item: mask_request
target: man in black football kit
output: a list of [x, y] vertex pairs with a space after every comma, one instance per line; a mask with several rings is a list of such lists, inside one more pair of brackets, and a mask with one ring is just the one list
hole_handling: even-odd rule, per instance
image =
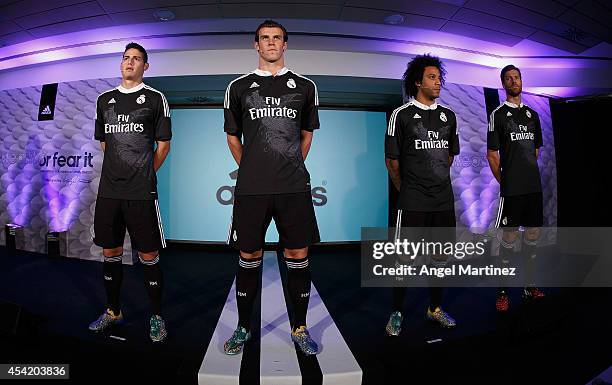
[[[436, 103], [444, 79], [445, 71], [441, 62], [437, 57], [422, 55], [414, 58], [409, 64], [403, 78], [406, 95], [411, 98], [409, 102], [394, 110], [390, 118], [385, 140], [385, 154], [387, 167], [392, 181], [399, 192], [397, 207], [396, 228], [407, 227], [443, 227], [448, 229], [440, 231], [453, 238], [455, 234], [448, 234], [456, 225], [454, 207], [454, 197], [450, 177], [450, 169], [455, 155], [459, 154], [459, 143], [456, 116], [451, 109]], [[454, 327], [457, 323], [441, 308], [443, 288], [431, 286], [430, 291], [430, 305], [426, 314], [427, 318], [444, 327]], [[400, 335], [406, 287], [394, 287], [393, 292], [393, 310], [386, 328], [387, 334], [392, 336]], [[432, 256], [432, 264], [438, 268], [446, 264], [446, 258], [439, 256]]]
[[[490, 115], [487, 139], [487, 158], [493, 174], [500, 185], [500, 202], [495, 226], [503, 228], [502, 238], [500, 242], [500, 257], [502, 264], [508, 264], [514, 243], [518, 235], [518, 226], [525, 226], [522, 251], [524, 257], [526, 281], [523, 295], [524, 299], [536, 299], [545, 296], [534, 284], [535, 257], [539, 229], [543, 224], [543, 201], [540, 176], [537, 160], [540, 148], [543, 144], [539, 116], [533, 109], [521, 102], [522, 82], [520, 70], [511, 64], [501, 70], [501, 81], [506, 93], [506, 101], [494, 110]], [[502, 312], [507, 311], [509, 307], [509, 300], [506, 287], [502, 287], [498, 291], [496, 302], [496, 310]]]
[[230, 150], [239, 167], [232, 219], [228, 240], [240, 253], [236, 284], [236, 294], [239, 316], [237, 329], [224, 345], [225, 354], [239, 354], [244, 344], [250, 337], [250, 319], [255, 298], [258, 290], [265, 233], [273, 217], [279, 233], [279, 243], [283, 247], [288, 271], [288, 291], [293, 308], [291, 337], [305, 354], [317, 354], [318, 348], [306, 329], [306, 319], [311, 283], [307, 248], [320, 240], [311, 194], [310, 177], [304, 163], [310, 147], [314, 130], [319, 128], [317, 88], [314, 82], [285, 68], [284, 59], [288, 36], [284, 26], [267, 19], [256, 29], [254, 46], [259, 55], [259, 65], [257, 69], [232, 81], [227, 87], [224, 104], [225, 122], [224, 126]]
[[90, 330], [98, 332], [122, 321], [123, 317], [120, 307], [120, 288], [123, 274], [122, 265], [123, 246], [126, 228], [129, 233], [133, 249], [137, 250], [143, 267], [146, 287], [151, 301], [150, 338], [155, 342], [163, 341], [167, 335], [164, 322], [161, 316], [161, 301], [163, 282], [159, 261], [159, 249], [165, 247], [165, 242], [157, 198], [157, 183], [156, 172], [165, 160], [170, 148], [171, 130], [170, 112], [166, 98], [162, 93], [143, 83], [143, 73], [149, 68], [147, 51], [135, 42], [126, 46], [121, 64], [122, 84], [99, 95], [96, 102], [95, 139], [100, 141], [104, 156], [94, 220], [94, 243], [103, 248], [103, 276], [107, 298], [107, 309], [98, 319], [89, 325]]

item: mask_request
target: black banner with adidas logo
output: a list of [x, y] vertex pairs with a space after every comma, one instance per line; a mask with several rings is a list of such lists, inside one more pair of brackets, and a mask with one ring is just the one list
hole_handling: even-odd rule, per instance
[[39, 106], [38, 121], [45, 121], [54, 119], [54, 114], [58, 84], [54, 83], [55, 84], [47, 84], [43, 85], [41, 93], [41, 97]]
[[500, 105], [500, 101], [499, 94], [497, 89], [488, 88], [484, 87], [484, 92], [485, 100], [487, 115], [487, 119], [490, 119], [490, 116], [493, 111], [494, 110]]

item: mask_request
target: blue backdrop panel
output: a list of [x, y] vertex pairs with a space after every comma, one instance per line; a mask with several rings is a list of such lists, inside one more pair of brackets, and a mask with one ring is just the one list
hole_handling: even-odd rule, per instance
[[[386, 128], [386, 116], [384, 112], [341, 110], [320, 110], [321, 129], [315, 132], [312, 146], [306, 162], [311, 175], [313, 200], [323, 242], [356, 241], [360, 239], [360, 227], [365, 226], [386, 226], [387, 221], [388, 193], [387, 175], [384, 163], [384, 132]], [[158, 174], [160, 202], [165, 234], [168, 239], [198, 241], [224, 242], [227, 238], [232, 209], [232, 201], [237, 167], [229, 151], [223, 131], [223, 113], [221, 109], [172, 109], [173, 130], [172, 149], [168, 159]], [[267, 241], [276, 241], [278, 236], [273, 223], [266, 237]]]

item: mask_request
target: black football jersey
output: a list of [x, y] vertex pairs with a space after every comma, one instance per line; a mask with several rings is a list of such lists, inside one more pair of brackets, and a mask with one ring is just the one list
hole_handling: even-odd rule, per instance
[[450, 169], [449, 156], [460, 154], [456, 115], [450, 108], [435, 103], [429, 107], [413, 99], [393, 111], [388, 124], [385, 141], [385, 154], [387, 158], [400, 160], [401, 185], [398, 204], [398, 209], [426, 212], [454, 210], [454, 197], [450, 177]]
[[535, 150], [543, 146], [540, 121], [537, 112], [525, 104], [519, 106], [506, 101], [494, 110], [490, 115], [487, 139], [487, 148], [491, 150], [498, 150], [500, 154], [501, 175], [500, 196], [513, 196], [541, 192], [541, 181]]
[[235, 195], [249, 195], [288, 193], [311, 191], [310, 176], [305, 166], [301, 151], [301, 130], [314, 130], [319, 128], [317, 87], [314, 82], [283, 67], [274, 77], [270, 72], [257, 69], [234, 80], [227, 87], [224, 103], [224, 132], [243, 138], [243, 151], [235, 191]]
[[98, 196], [106, 198], [133, 200], [150, 200], [157, 199], [157, 179], [153, 164], [155, 141], [169, 141], [172, 135], [169, 105], [164, 94], [142, 83], [138, 86], [128, 89], [120, 86], [105, 92], [98, 96], [96, 104], [95, 129], [95, 139], [106, 143], [105, 152], [98, 192]]

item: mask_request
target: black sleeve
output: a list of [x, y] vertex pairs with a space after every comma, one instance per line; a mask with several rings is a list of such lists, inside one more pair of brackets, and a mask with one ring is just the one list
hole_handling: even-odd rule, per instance
[[496, 115], [495, 111], [490, 114], [487, 136], [487, 149], [492, 150], [499, 150], [500, 146], [500, 132], [501, 126], [497, 120], [496, 122]]
[[401, 154], [402, 129], [402, 125], [401, 118], [397, 112], [391, 113], [391, 117], [388, 124], [385, 139], [385, 157], [391, 159], [399, 159]]
[[453, 156], [460, 154], [459, 131], [458, 126], [457, 119], [456, 115], [451, 111], [452, 118], [452, 122], [450, 136], [449, 150], [449, 154]]
[[307, 94], [305, 103], [301, 115], [301, 130], [313, 131], [320, 128], [318, 113], [318, 109], [319, 103], [317, 89], [315, 83], [307, 80]]
[[100, 107], [100, 97], [98, 97], [96, 101], [96, 110], [94, 118], [95, 121], [94, 138], [96, 140], [103, 142], [105, 141], [104, 118], [102, 109]]
[[539, 117], [539, 115], [534, 111], [531, 112], [534, 114], [535, 127], [534, 130], [535, 130], [534, 135], [535, 135], [534, 140], [534, 144], [536, 149], [542, 147], [543, 145], [543, 140], [542, 136], [541, 123]]
[[172, 137], [171, 124], [170, 111], [168, 103], [164, 95], [160, 93], [159, 96], [156, 110], [155, 133], [155, 141], [169, 141]]
[[237, 91], [237, 87], [236, 82], [231, 82], [228, 86], [226, 90], [224, 102], [224, 131], [228, 134], [240, 137], [242, 136], [242, 109], [240, 97]]

